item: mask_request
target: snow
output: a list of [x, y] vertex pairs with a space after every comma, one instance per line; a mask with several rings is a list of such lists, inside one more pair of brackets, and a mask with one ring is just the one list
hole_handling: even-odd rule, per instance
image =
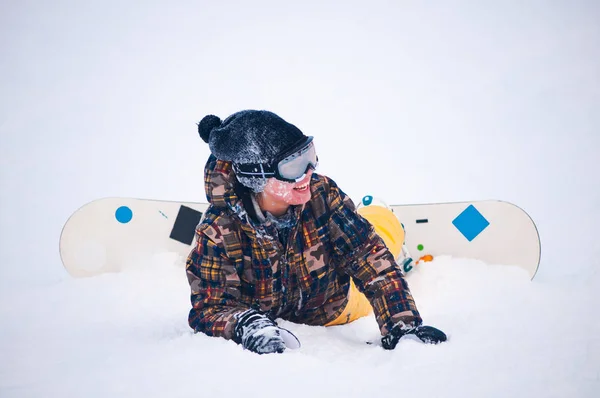
[[[6, 2], [0, 5], [0, 92], [0, 397], [103, 397], [226, 396], [243, 393], [245, 397], [364, 396], [390, 395], [452, 397], [596, 397], [600, 391], [599, 246], [596, 231], [600, 218], [600, 112], [599, 6], [592, 2], [576, 1], [565, 4], [538, 1], [481, 3], [454, 1], [433, 6], [420, 2], [304, 2], [294, 5], [260, 0], [247, 5], [241, 2]], [[442, 256], [417, 266], [408, 280], [425, 322], [448, 333], [449, 342], [434, 347], [406, 337], [393, 352], [381, 349], [374, 318], [363, 318], [349, 325], [326, 328], [280, 322], [300, 339], [302, 347], [280, 355], [256, 356], [225, 340], [192, 334], [186, 323], [190, 292], [181, 265], [168, 255], [142, 260], [128, 272], [83, 279], [72, 279], [61, 266], [57, 241], [65, 221], [76, 208], [98, 197], [118, 195], [175, 200], [205, 200], [202, 173], [209, 147], [198, 137], [196, 122], [209, 113], [223, 118], [243, 108], [270, 109], [315, 138], [321, 172], [332, 177], [355, 201], [368, 193], [390, 204], [488, 199], [503, 199], [522, 206], [536, 222], [542, 239], [542, 262], [534, 281], [515, 267]]]
[[397, 388], [407, 395], [448, 396], [593, 396], [598, 386], [599, 324], [593, 316], [596, 307], [591, 303], [591, 286], [581, 285], [568, 287], [530, 282], [524, 271], [510, 267], [489, 266], [473, 261], [439, 258], [417, 269], [410, 279], [415, 298], [430, 322], [448, 333], [449, 342], [436, 346], [425, 345], [414, 339], [404, 339], [393, 352], [384, 351], [379, 345], [377, 325], [372, 317], [364, 318], [350, 325], [327, 328], [280, 322], [300, 339], [302, 346], [300, 350], [288, 350], [284, 355], [260, 356], [241, 351], [234, 343], [201, 335], [193, 335], [186, 324], [188, 302], [186, 281], [178, 269], [159, 261], [146, 272], [140, 270], [82, 280], [66, 279], [37, 291], [27, 290], [14, 291], [2, 298], [2, 396], [145, 396], [230, 395], [245, 390], [248, 397], [301, 397], [314, 390], [316, 396], [355, 396], [384, 393]]

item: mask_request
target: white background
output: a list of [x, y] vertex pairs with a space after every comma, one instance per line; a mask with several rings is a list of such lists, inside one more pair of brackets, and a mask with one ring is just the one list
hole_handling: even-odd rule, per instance
[[[179, 377], [152, 377], [152, 362], [178, 364], [180, 358], [136, 356], [146, 367], [134, 375], [151, 374], [147, 392], [134, 376], [118, 382], [90, 377], [82, 370], [77, 352], [89, 352], [103, 375], [106, 346], [119, 352], [136, 340], [134, 333], [116, 344], [93, 320], [80, 330], [82, 312], [95, 302], [112, 303], [109, 292], [123, 292], [130, 300], [113, 297], [115, 308], [145, 307], [144, 330], [158, 322], [162, 328], [177, 323], [174, 352], [189, 353], [189, 349], [211, 353], [222, 359], [207, 359], [198, 353], [197, 364], [227, 366], [239, 348], [186, 334], [186, 282], [173, 275], [172, 306], [158, 307], [172, 315], [152, 319], [157, 310], [150, 287], [161, 285], [147, 275], [146, 286], [137, 277], [74, 282], [64, 271], [57, 251], [61, 228], [70, 214], [85, 203], [105, 195], [205, 202], [202, 172], [209, 148], [198, 136], [195, 123], [210, 113], [223, 117], [242, 109], [270, 109], [314, 137], [321, 163], [319, 171], [331, 177], [356, 201], [367, 193], [380, 197], [390, 204], [495, 199], [506, 200], [523, 207], [536, 222], [542, 239], [542, 261], [534, 283], [512, 285], [509, 275], [498, 276], [507, 291], [485, 299], [476, 296], [489, 293], [463, 281], [494, 287], [494, 272], [474, 271], [475, 278], [456, 273], [472, 269], [466, 264], [450, 261], [459, 271], [451, 273], [448, 281], [434, 271], [415, 277], [415, 293], [435, 315], [433, 319], [466, 335], [464, 345], [412, 349], [394, 359], [409, 362], [402, 374], [383, 375], [373, 368], [388, 353], [344, 354], [357, 364], [337, 364], [334, 348], [312, 357], [309, 349], [284, 363], [295, 364], [305, 373], [301, 378], [292, 372], [292, 388], [277, 380], [267, 392], [334, 396], [340, 382], [332, 379], [346, 374], [373, 375], [373, 379], [360, 385], [401, 396], [406, 381], [417, 394], [417, 386], [427, 386], [429, 393], [464, 396], [447, 388], [450, 379], [475, 395], [503, 395], [498, 386], [546, 397], [553, 374], [560, 371], [563, 393], [590, 394], [598, 390], [598, 296], [591, 281], [597, 281], [600, 254], [597, 226], [600, 221], [600, 6], [594, 1], [3, 1], [0, 6], [0, 291], [2, 295], [3, 344], [10, 355], [1, 355], [0, 396], [34, 396], [39, 392], [88, 395], [90, 387], [98, 394], [192, 394], [185, 388], [199, 382], [206, 370], [198, 370], [194, 384], [184, 375], [194, 366], [196, 357], [185, 357]], [[539, 348], [534, 354], [519, 347], [513, 353], [528, 365], [510, 372], [513, 356], [501, 361], [503, 379], [493, 365], [481, 367], [482, 359], [507, 351], [499, 346], [491, 353], [469, 344], [475, 341], [486, 347], [481, 331], [468, 332], [478, 322], [495, 336], [500, 317], [516, 315], [497, 302], [507, 295], [509, 308], [523, 306], [520, 321], [542, 317], [543, 330], [577, 329], [575, 342], [543, 340], [531, 331], [529, 346]], [[251, 386], [259, 386], [246, 367], [263, 366], [268, 375], [279, 359], [244, 356], [239, 374], [215, 379], [220, 382], [211, 391], [233, 391], [227, 381], [242, 377]], [[102, 320], [131, 327], [130, 314], [114, 315], [114, 308], [95, 309]], [[305, 341], [331, 346], [331, 333], [305, 330]], [[426, 285], [432, 281], [448, 295], [443, 303], [434, 300]], [[122, 368], [115, 375], [141, 368], [121, 357]], [[452, 367], [441, 385], [426, 381]], [[488, 381], [477, 388], [470, 381], [469, 371]], [[319, 380], [323, 384], [303, 391], [304, 379]], [[531, 364], [539, 378], [520, 380]], [[557, 356], [540, 360], [540, 354], [554, 352], [551, 347], [563, 347]], [[456, 356], [463, 352], [473, 355], [466, 368]], [[80, 372], [68, 391], [67, 372]], [[474, 296], [459, 296], [443, 280]], [[75, 336], [62, 345], [57, 343], [67, 330]], [[550, 297], [557, 304], [535, 313]], [[364, 396], [360, 388], [347, 387], [348, 394]], [[517, 327], [502, 344], [518, 339]], [[462, 319], [457, 315], [472, 311], [475, 319]], [[153, 340], [149, 347], [172, 351]], [[572, 368], [593, 372], [584, 378]], [[33, 350], [32, 340], [46, 344]], [[411, 375], [411, 360], [420, 369]], [[322, 373], [332, 365], [332, 377]], [[44, 370], [56, 369], [44, 380]]]

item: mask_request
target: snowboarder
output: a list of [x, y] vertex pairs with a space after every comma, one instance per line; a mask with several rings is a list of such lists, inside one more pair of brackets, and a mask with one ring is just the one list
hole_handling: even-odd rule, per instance
[[331, 326], [348, 323], [374, 312], [382, 337], [382, 348], [393, 349], [403, 335], [413, 334], [426, 344], [446, 341], [446, 335], [436, 328], [424, 325], [401, 269], [388, 248], [369, 221], [358, 213], [354, 204], [332, 179], [315, 172], [318, 160], [312, 136], [306, 136], [295, 126], [270, 111], [245, 110], [235, 113], [224, 120], [209, 114], [198, 123], [198, 133], [209, 145], [211, 153], [204, 169], [205, 190], [210, 205], [196, 230], [196, 243], [187, 260], [186, 271], [191, 290], [191, 308], [188, 321], [191, 328], [198, 332], [233, 340], [247, 349], [260, 354], [282, 352], [287, 348], [299, 348], [299, 341], [290, 331], [278, 326], [275, 320], [279, 318], [302, 324]]

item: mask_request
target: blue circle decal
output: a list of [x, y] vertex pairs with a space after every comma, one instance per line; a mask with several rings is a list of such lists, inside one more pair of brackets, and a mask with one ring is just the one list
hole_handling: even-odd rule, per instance
[[116, 210], [115, 215], [116, 219], [121, 223], [127, 223], [131, 221], [133, 215], [132, 211], [129, 207], [125, 206], [121, 206]]

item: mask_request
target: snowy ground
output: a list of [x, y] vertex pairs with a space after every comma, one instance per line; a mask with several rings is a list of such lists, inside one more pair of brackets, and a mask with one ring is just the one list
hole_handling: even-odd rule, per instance
[[281, 323], [296, 333], [303, 344], [302, 349], [275, 356], [260, 356], [241, 351], [234, 343], [191, 333], [186, 323], [188, 306], [187, 283], [182, 269], [159, 262], [147, 272], [131, 272], [85, 280], [69, 280], [32, 290], [3, 292], [1, 299], [3, 326], [0, 337], [2, 351], [1, 384], [3, 397], [43, 396], [72, 397], [142, 396], [146, 397], [220, 396], [237, 395], [243, 388], [247, 397], [359, 396], [386, 394], [437, 396], [501, 397], [512, 396], [560, 397], [594, 396], [599, 384], [600, 324], [591, 314], [597, 312], [591, 296], [600, 286], [597, 279], [566, 287], [549, 284], [531, 283], [524, 272], [516, 268], [487, 266], [476, 261], [440, 258], [411, 273], [410, 283], [425, 319], [448, 333], [449, 341], [445, 345], [429, 346], [408, 338], [391, 353], [379, 347], [378, 332], [374, 318], [364, 318], [349, 325], [329, 328]]
[[[433, 397], [596, 397], [600, 395], [600, 272], [597, 226], [600, 222], [600, 77], [600, 7], [593, 1], [550, 2], [544, 1], [448, 2], [308, 1], [282, 5], [278, 2], [120, 1], [1, 2], [0, 16], [0, 397], [198, 397], [242, 395], [246, 397], [422, 396]], [[273, 356], [256, 356], [225, 340], [192, 334], [186, 323], [190, 294], [182, 268], [167, 257], [156, 258], [139, 270], [87, 279], [72, 279], [59, 263], [58, 240], [63, 224], [77, 207], [101, 196], [128, 196], [187, 201], [203, 201], [202, 169], [209, 150], [196, 135], [194, 124], [209, 112], [224, 117], [243, 108], [271, 109], [315, 137], [322, 172], [334, 178], [354, 200], [371, 193], [391, 204], [489, 199], [507, 200], [524, 208], [536, 222], [542, 239], [542, 264], [533, 282], [519, 269], [440, 257], [412, 272], [408, 281], [426, 322], [447, 331], [449, 342], [433, 347], [408, 339], [390, 353], [377, 346], [378, 332], [372, 317], [331, 329], [284, 323], [301, 338], [302, 349]]]

